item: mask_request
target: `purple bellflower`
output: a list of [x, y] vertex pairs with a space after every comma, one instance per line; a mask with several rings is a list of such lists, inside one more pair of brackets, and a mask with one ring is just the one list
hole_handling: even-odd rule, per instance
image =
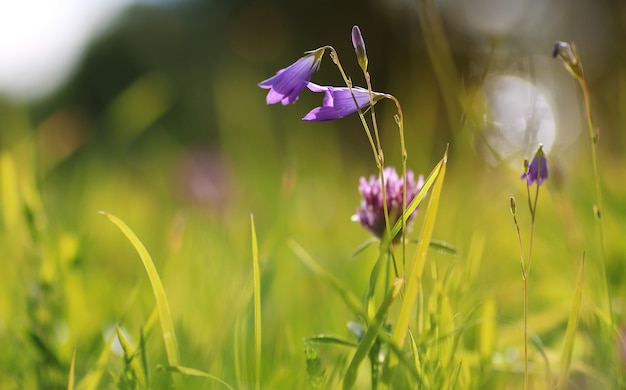
[[521, 179], [526, 179], [529, 186], [536, 182], [540, 186], [544, 180], [548, 178], [548, 171], [547, 160], [544, 153], [542, 144], [540, 145], [536, 152], [534, 157], [526, 170], [527, 171], [522, 174]]
[[[364, 176], [360, 178], [359, 191], [362, 197], [360, 205], [351, 219], [358, 222], [366, 229], [378, 237], [382, 237], [386, 230], [380, 178], [372, 174], [367, 180]], [[386, 200], [391, 228], [399, 220], [402, 214], [404, 180], [397, 173], [394, 167], [386, 167], [383, 172], [385, 180]], [[412, 201], [424, 184], [424, 179], [421, 174], [416, 182], [414, 174], [411, 170], [407, 170], [407, 189], [406, 193], [407, 205]], [[411, 220], [417, 212], [417, 210], [409, 216], [407, 223]]]
[[311, 78], [314, 72], [318, 69], [325, 50], [325, 48], [321, 48], [309, 52], [288, 67], [278, 71], [276, 75], [258, 84], [259, 87], [270, 90], [266, 97], [267, 104], [274, 104], [279, 102], [283, 105], [287, 105], [296, 102], [300, 93], [305, 89]]
[[[349, 87], [342, 87], [322, 86], [309, 82], [307, 86], [310, 91], [317, 92], [323, 92], [324, 96], [322, 106], [314, 108], [307, 115], [303, 117], [303, 121], [328, 121], [342, 118], [356, 112], [358, 109], [362, 109], [370, 105], [369, 90], [358, 87], [353, 87], [351, 93]], [[376, 92], [372, 92], [374, 104], [388, 95]]]

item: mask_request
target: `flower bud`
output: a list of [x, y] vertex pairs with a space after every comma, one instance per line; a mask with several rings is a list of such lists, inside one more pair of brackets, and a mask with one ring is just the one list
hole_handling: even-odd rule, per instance
[[575, 45], [560, 41], [556, 41], [553, 48], [552, 55], [554, 58], [558, 57], [562, 60], [565, 67], [573, 76], [578, 77], [583, 77], [582, 66], [579, 60], [579, 56]]
[[361, 32], [358, 26], [354, 25], [352, 29], [352, 43], [355, 50], [358, 62], [363, 72], [367, 72], [368, 60], [366, 52], [365, 45]]

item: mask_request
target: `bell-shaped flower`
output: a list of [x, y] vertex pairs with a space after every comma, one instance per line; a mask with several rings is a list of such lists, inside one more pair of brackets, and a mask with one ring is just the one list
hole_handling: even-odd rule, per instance
[[325, 47], [309, 52], [288, 67], [278, 71], [276, 75], [258, 84], [258, 86], [264, 89], [269, 89], [266, 99], [267, 104], [274, 104], [279, 102], [283, 105], [291, 104], [297, 101], [299, 94], [305, 89], [311, 78], [314, 72], [318, 69], [325, 50]]
[[[316, 107], [302, 118], [306, 121], [326, 121], [339, 119], [354, 113], [359, 109], [363, 109], [371, 104], [368, 90], [360, 87], [352, 87], [352, 91], [347, 87], [342, 87], [322, 86], [309, 82], [307, 88], [314, 92], [323, 92], [324, 96], [322, 106]], [[378, 101], [387, 96], [385, 93], [372, 92], [374, 105]]]
[[520, 178], [527, 180], [528, 185], [531, 185], [536, 182], [540, 186], [544, 180], [548, 178], [548, 171], [547, 160], [544, 153], [542, 144], [540, 145], [536, 152], [534, 157]]

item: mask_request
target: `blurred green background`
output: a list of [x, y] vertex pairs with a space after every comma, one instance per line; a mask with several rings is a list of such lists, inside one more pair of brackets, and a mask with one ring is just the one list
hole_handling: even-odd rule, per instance
[[[607, 265], [616, 319], [624, 321], [626, 239], [626, 134], [626, 7], [622, 1], [373, 1], [164, 1], [124, 2], [99, 30], [86, 37], [65, 78], [47, 89], [8, 87], [12, 81], [46, 73], [48, 59], [27, 66], [25, 52], [4, 51], [0, 61], [14, 65], [14, 73], [0, 71], [0, 136], [2, 199], [2, 235], [0, 247], [0, 388], [66, 387], [72, 348], [76, 345], [77, 379], [92, 370], [115, 324], [123, 326], [135, 344], [155, 305], [150, 286], [132, 246], [98, 211], [103, 209], [123, 219], [143, 241], [159, 268], [171, 305], [185, 365], [204, 370], [240, 387], [249, 387], [252, 363], [237, 372], [238, 348], [252, 355], [251, 256], [249, 214], [254, 214], [261, 252], [264, 341], [264, 383], [267, 388], [296, 388], [307, 381], [302, 338], [324, 331], [348, 338], [349, 311], [332, 290], [309, 272], [285, 244], [292, 237], [360, 297], [365, 291], [376, 253], [372, 247], [354, 258], [350, 255], [369, 235], [350, 219], [359, 203], [358, 178], [377, 172], [368, 142], [357, 116], [326, 123], [306, 123], [299, 120], [322, 99], [306, 90], [294, 106], [267, 106], [258, 84], [308, 51], [327, 44], [335, 47], [347, 72], [357, 86], [364, 84], [351, 47], [350, 28], [358, 23], [365, 38], [374, 90], [396, 95], [403, 107], [409, 169], [427, 175], [450, 143], [449, 169], [434, 237], [457, 247], [457, 257], [433, 252], [430, 262], [443, 273], [449, 266], [464, 270], [474, 250], [474, 271], [455, 307], [460, 314], [489, 299], [496, 300], [499, 322], [494, 353], [521, 347], [522, 289], [517, 241], [508, 205], [510, 195], [517, 197], [521, 226], [527, 227], [525, 185], [519, 178], [524, 156], [531, 156], [541, 139], [533, 126], [548, 120], [550, 177], [541, 191], [534, 254], [531, 296], [531, 326], [557, 358], [573, 294], [577, 264], [584, 250], [588, 261], [581, 328], [589, 333], [578, 343], [578, 359], [594, 365], [593, 349], [614, 347], [594, 344], [593, 311], [603, 305], [597, 232], [592, 212], [594, 200], [589, 143], [579, 86], [550, 54], [555, 39], [577, 43], [591, 91], [594, 120], [601, 133], [599, 151], [607, 234]], [[528, 108], [522, 116], [496, 110], [500, 88], [484, 89], [485, 83], [506, 75], [534, 86], [530, 102], [544, 95], [549, 119]], [[386, 163], [400, 167], [399, 140], [391, 103], [376, 105]], [[19, 16], [24, 31], [3, 30], [5, 40], [25, 49], [34, 44], [27, 32], [46, 27], [44, 9], [34, 7]], [[342, 85], [341, 77], [327, 56], [313, 79], [322, 85]], [[440, 68], [428, 41], [448, 47], [455, 68]], [[166, 362], [157, 331], [148, 340], [151, 367]], [[514, 138], [497, 163], [484, 143], [496, 149]], [[329, 347], [324, 358], [330, 367], [343, 351]], [[108, 361], [110, 372], [120, 372], [120, 358]], [[513, 99], [502, 104], [507, 108], [529, 102]], [[190, 380], [198, 388], [215, 384]], [[60, 8], [69, 10], [74, 2], [65, 0]], [[39, 37], [60, 35], [54, 28]], [[103, 382], [116, 383], [112, 373]], [[412, 232], [419, 232], [419, 217]]]

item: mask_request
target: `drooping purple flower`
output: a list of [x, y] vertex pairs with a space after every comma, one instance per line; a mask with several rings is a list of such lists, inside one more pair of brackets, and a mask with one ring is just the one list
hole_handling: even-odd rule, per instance
[[267, 104], [274, 104], [279, 102], [283, 105], [291, 104], [297, 101], [299, 95], [309, 82], [314, 72], [318, 69], [325, 50], [325, 47], [309, 52], [288, 67], [278, 71], [276, 75], [258, 84], [259, 87], [270, 90], [267, 95], [266, 100]]
[[[378, 237], [382, 237], [386, 229], [382, 196], [380, 176], [372, 175], [367, 179], [361, 176], [359, 186], [359, 192], [362, 198], [360, 205], [351, 219], [358, 222], [369, 231]], [[389, 218], [391, 228], [398, 221], [402, 214], [404, 181], [403, 177], [399, 176], [394, 167], [386, 167], [383, 172], [385, 181], [386, 200]], [[424, 184], [424, 179], [421, 174], [416, 181], [414, 174], [411, 170], [407, 170], [407, 189], [406, 193], [407, 205], [412, 201]], [[411, 220], [417, 212], [417, 210], [409, 216], [407, 223]]]
[[544, 153], [542, 145], [540, 145], [533, 159], [524, 173], [522, 174], [521, 179], [527, 180], [528, 185], [531, 185], [536, 182], [540, 186], [544, 180], [548, 178], [548, 171], [547, 160]]
[[[309, 82], [307, 86], [310, 91], [317, 92], [323, 92], [324, 96], [322, 106], [317, 107], [310, 111], [303, 119], [306, 121], [325, 121], [339, 119], [356, 112], [359, 109], [363, 109], [370, 104], [370, 100], [368, 90], [360, 87], [353, 87], [351, 93], [349, 87], [342, 87], [322, 86]], [[374, 104], [383, 98], [388, 95], [381, 93], [373, 92], [373, 98]]]

